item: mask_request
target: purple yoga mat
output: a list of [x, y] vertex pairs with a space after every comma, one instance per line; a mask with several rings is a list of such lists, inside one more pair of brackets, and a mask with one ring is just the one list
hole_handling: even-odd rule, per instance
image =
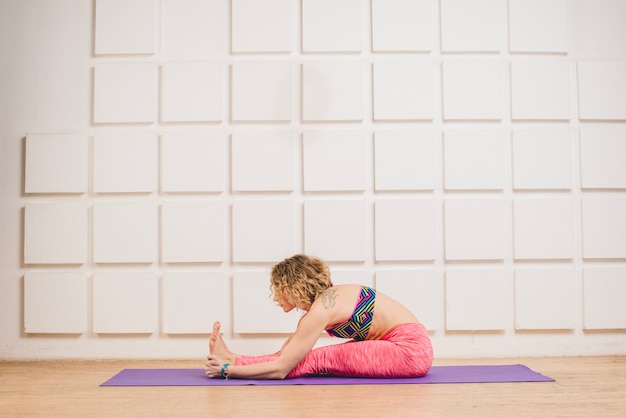
[[305, 377], [281, 380], [216, 379], [210, 379], [204, 376], [204, 369], [125, 369], [99, 386], [233, 386], [260, 385], [267, 386], [290, 385], [342, 385], [375, 384], [425, 384], [448, 383], [493, 383], [516, 382], [552, 382], [555, 380], [534, 371], [522, 364], [515, 365], [505, 365], [433, 366], [426, 376], [419, 378], [394, 378], [390, 379], [370, 378], [356, 378], [321, 376]]

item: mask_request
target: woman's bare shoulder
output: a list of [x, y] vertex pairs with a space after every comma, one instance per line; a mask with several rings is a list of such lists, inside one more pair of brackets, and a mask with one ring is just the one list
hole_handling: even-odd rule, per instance
[[328, 288], [317, 297], [311, 308], [313, 310], [322, 310], [331, 314], [334, 320], [336, 315], [343, 316], [347, 313], [343, 311], [352, 309], [361, 287], [360, 285], [342, 284]]
[[339, 284], [331, 287], [327, 289], [321, 294], [319, 298], [324, 304], [325, 301], [325, 306], [335, 303], [338, 301], [345, 299], [352, 300], [360, 291], [363, 285], [355, 284]]

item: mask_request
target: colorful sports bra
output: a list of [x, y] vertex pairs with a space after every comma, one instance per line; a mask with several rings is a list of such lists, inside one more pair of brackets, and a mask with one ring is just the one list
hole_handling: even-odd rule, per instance
[[352, 315], [345, 321], [334, 325], [325, 330], [329, 335], [342, 338], [350, 338], [361, 341], [366, 339], [372, 323], [376, 293], [375, 289], [366, 286], [362, 286], [361, 290]]

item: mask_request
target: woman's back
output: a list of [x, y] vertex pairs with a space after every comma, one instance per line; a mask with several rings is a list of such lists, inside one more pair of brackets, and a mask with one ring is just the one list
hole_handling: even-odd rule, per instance
[[[359, 335], [358, 330], [367, 326], [366, 340], [379, 339], [395, 326], [405, 323], [418, 322], [417, 318], [404, 306], [392, 298], [382, 293], [360, 285], [352, 284], [332, 286], [319, 296], [311, 307], [311, 310], [316, 310], [318, 314], [322, 313], [327, 319], [327, 329], [355, 329], [354, 335]], [[341, 336], [348, 338], [352, 335], [345, 335], [341, 332], [333, 332], [332, 335]], [[370, 324], [367, 316], [373, 314]], [[355, 318], [352, 317], [356, 310]]]

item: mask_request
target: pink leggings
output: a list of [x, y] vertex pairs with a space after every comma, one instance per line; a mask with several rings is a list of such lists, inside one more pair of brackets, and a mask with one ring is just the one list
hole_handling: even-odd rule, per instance
[[[421, 377], [428, 373], [432, 364], [433, 356], [433, 351], [430, 339], [424, 326], [419, 323], [405, 323], [393, 328], [379, 340], [351, 341], [344, 343], [315, 348], [288, 374], [287, 379], [309, 375], [328, 375], [358, 377], [390, 378]], [[243, 365], [267, 362], [275, 360], [281, 355], [276, 354], [257, 356], [241, 356], [236, 359], [236, 365]]]

